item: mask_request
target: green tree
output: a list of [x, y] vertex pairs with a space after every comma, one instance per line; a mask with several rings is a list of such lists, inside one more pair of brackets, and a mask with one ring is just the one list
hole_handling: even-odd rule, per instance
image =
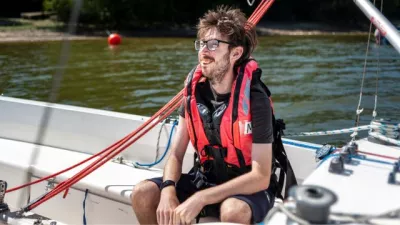
[[[249, 16], [254, 10], [256, 6], [262, 0], [256, 0], [255, 5], [249, 7], [246, 0], [200, 0], [196, 1], [180, 0], [83, 0], [84, 4], [81, 10], [79, 22], [84, 25], [91, 25], [101, 28], [109, 28], [128, 29], [138, 27], [156, 27], [165, 26], [170, 27], [176, 25], [192, 25], [196, 24], [198, 18], [208, 10], [214, 8], [218, 5], [225, 4], [239, 7]], [[341, 25], [354, 25], [362, 23], [367, 25], [368, 21], [363, 14], [356, 6], [353, 1], [347, 0], [276, 0], [273, 6], [263, 19], [265, 20], [286, 21], [304, 21], [323, 22]], [[74, 0], [44, 0], [43, 5], [45, 10], [52, 11], [56, 11], [60, 20], [67, 22], [69, 18], [70, 10]], [[384, 6], [384, 14], [391, 19], [400, 19], [400, 0], [386, 0]], [[376, 0], [376, 5], [379, 7], [382, 0]]]

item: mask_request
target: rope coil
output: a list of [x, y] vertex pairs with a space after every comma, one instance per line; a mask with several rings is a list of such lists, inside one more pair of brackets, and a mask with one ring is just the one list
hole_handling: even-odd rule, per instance
[[372, 128], [369, 133], [369, 136], [394, 145], [400, 146], [400, 123], [396, 123], [384, 120], [375, 120], [371, 121]]

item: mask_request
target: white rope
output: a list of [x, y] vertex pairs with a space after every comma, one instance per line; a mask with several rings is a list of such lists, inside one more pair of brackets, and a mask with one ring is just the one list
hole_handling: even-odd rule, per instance
[[283, 136], [287, 137], [304, 136], [319, 136], [332, 135], [348, 133], [366, 130], [369, 130], [373, 127], [370, 125], [364, 125], [366, 126], [362, 126], [356, 127], [343, 129], [337, 130], [324, 131], [310, 132], [304, 132], [292, 134], [286, 134]]
[[377, 121], [376, 120], [371, 122], [371, 125], [382, 127], [386, 129], [390, 129], [398, 131], [400, 130], [400, 123], [398, 124], [394, 123], [390, 123]]
[[[362, 98], [364, 83], [366, 74], [367, 62], [370, 45], [370, 42], [372, 30], [372, 22], [371, 20], [370, 24], [368, 36], [367, 46], [365, 55], [365, 59], [364, 64], [362, 77], [360, 91], [360, 95], [358, 104], [356, 112], [356, 117], [355, 126], [357, 127], [359, 126], [360, 114], [362, 113], [363, 109], [359, 107], [361, 107]], [[356, 135], [357, 137], [358, 132], [354, 131], [351, 136], [354, 141], [355, 139]], [[375, 0], [374, 0], [373, 4], [375, 5]]]
[[251, 1], [252, 0], [247, 0], [247, 4], [248, 2], [249, 6], [252, 6], [254, 4], [255, 0]]
[[[376, 106], [377, 108], [377, 94], [375, 94], [375, 100], [373, 114], [372, 112], [373, 119], [375, 119], [377, 115]], [[377, 84], [376, 89], [377, 91], [377, 86], [378, 86]], [[378, 83], [378, 81], [376, 82]]]
[[395, 140], [397, 139], [390, 138], [384, 135], [380, 134], [376, 132], [369, 132], [369, 135], [373, 137], [381, 140], [395, 145], [400, 146], [400, 140]]
[[[379, 77], [380, 69], [380, 45], [382, 44], [379, 44], [377, 48], [377, 64], [376, 79], [375, 96], [374, 106], [373, 113], [372, 112], [373, 119], [375, 119], [377, 115], [377, 111], [376, 110], [377, 106], [378, 90]], [[383, 11], [383, 0], [381, 0], [381, 4], [380, 8], [381, 14]]]
[[[165, 119], [164, 119], [160, 127], [160, 129], [158, 135], [156, 147], [155, 163], [158, 159], [159, 155], [159, 147], [160, 147], [159, 145], [161, 136], [162, 130], [163, 129], [165, 125], [167, 120]], [[168, 130], [166, 136], [168, 139]]]
[[358, 133], [359, 131], [370, 130], [370, 132], [374, 132], [388, 138], [395, 139], [399, 139], [400, 137], [400, 124], [384, 122], [385, 121], [379, 121], [373, 120], [370, 125], [367, 125], [355, 127], [336, 130], [323, 131], [309, 132], [303, 132], [291, 134], [284, 134], [285, 137], [290, 137], [313, 136], [318, 136], [335, 135], [349, 133], [353, 132], [352, 137], [355, 137]]

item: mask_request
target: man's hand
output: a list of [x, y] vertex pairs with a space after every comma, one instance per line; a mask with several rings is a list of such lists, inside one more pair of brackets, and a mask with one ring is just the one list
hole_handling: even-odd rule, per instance
[[174, 215], [174, 211], [179, 204], [180, 204], [178, 198], [177, 199], [175, 188], [171, 186], [172, 187], [165, 187], [161, 193], [160, 202], [159, 204], [156, 212], [157, 216], [157, 220], [158, 224], [164, 225], [167, 224], [172, 224]]
[[201, 211], [205, 205], [203, 199], [203, 198], [200, 191], [189, 198], [175, 209], [174, 213], [173, 224], [191, 224], [193, 219], [197, 218], [196, 217]]

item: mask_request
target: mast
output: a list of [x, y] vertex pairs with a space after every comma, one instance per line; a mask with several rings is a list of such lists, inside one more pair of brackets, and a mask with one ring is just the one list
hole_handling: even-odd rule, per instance
[[381, 35], [386, 37], [386, 38], [399, 53], [400, 53], [400, 36], [399, 32], [387, 19], [384, 15], [382, 15], [380, 11], [376, 9], [374, 5], [368, 0], [353, 0], [355, 3], [363, 12], [367, 17], [375, 26], [380, 31]]

